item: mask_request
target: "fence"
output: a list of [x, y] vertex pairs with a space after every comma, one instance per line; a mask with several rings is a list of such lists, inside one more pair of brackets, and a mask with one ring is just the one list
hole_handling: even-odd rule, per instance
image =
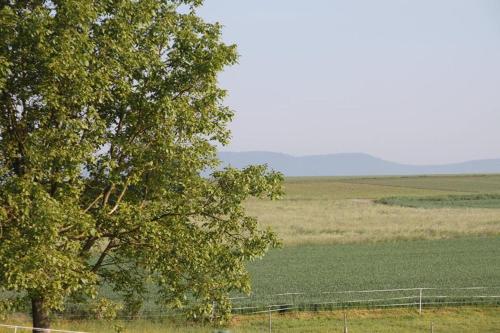
[[435, 306], [460, 305], [500, 304], [500, 287], [472, 287], [450, 288], [423, 288], [382, 289], [378, 290], [337, 291], [313, 293], [294, 292], [268, 295], [232, 298], [234, 314], [253, 314], [269, 312], [283, 312], [295, 310], [302, 311], [313, 311], [355, 308], [415, 307], [420, 314], [424, 307]]
[[[500, 305], [500, 287], [466, 287], [462, 288], [415, 288], [393, 289], [346, 291], [338, 291], [314, 293], [305, 293], [295, 292], [261, 296], [241, 297], [232, 298], [233, 306], [233, 313], [244, 314], [268, 314], [266, 326], [269, 332], [273, 332], [273, 313], [281, 313], [292, 311], [308, 310], [310, 311], [333, 310], [355, 308], [365, 308], [414, 307], [421, 315], [424, 307], [434, 307], [438, 306], [483, 304]], [[348, 333], [348, 327], [346, 313], [344, 312], [343, 332]], [[430, 322], [430, 332], [434, 333], [434, 324]]]
[[12, 329], [14, 333], [20, 333], [27, 330], [30, 331], [36, 330], [37, 332], [41, 333], [45, 332], [50, 333], [54, 332], [55, 333], [87, 333], [85, 332], [71, 331], [63, 330], [51, 329], [47, 329], [31, 327], [12, 325], [10, 325], [0, 324], [0, 328], [5, 328]]
[[[313, 293], [293, 292], [265, 295], [254, 295], [231, 298], [233, 308], [231, 313], [240, 315], [251, 314], [269, 314], [269, 320], [273, 313], [283, 313], [291, 311], [315, 311], [334, 310], [354, 308], [387, 308], [404, 307], [413, 308], [420, 313], [427, 307], [432, 307], [458, 305], [478, 305], [483, 304], [500, 305], [500, 286], [496, 287], [420, 288], [409, 288], [370, 290], [330, 291]], [[118, 319], [124, 320], [147, 319], [154, 319], [184, 317], [183, 313], [175, 312], [166, 309], [162, 309], [150, 304], [133, 316], [128, 316], [123, 313], [118, 315]], [[58, 315], [63, 319], [87, 319], [92, 318], [84, 304], [68, 304], [66, 311]], [[20, 333], [24, 330], [33, 328], [11, 325], [0, 325], [0, 327], [9, 327]], [[84, 333], [51, 329], [49, 332]], [[40, 329], [40, 333], [49, 331]]]
[[[231, 298], [233, 314], [257, 314], [278, 312], [282, 313], [290, 311], [316, 311], [355, 308], [368, 308], [414, 307], [420, 314], [425, 307], [432, 307], [452, 305], [474, 305], [485, 304], [500, 305], [500, 287], [493, 287], [423, 288], [411, 288], [368, 290], [330, 291], [313, 293], [293, 292], [265, 295], [258, 295], [235, 297]], [[154, 302], [150, 302], [132, 316], [122, 313], [118, 314], [118, 319], [126, 320], [143, 319], [153, 319], [183, 317], [183, 313], [158, 307]], [[83, 304], [67, 304], [66, 311], [60, 314], [63, 319], [87, 319], [90, 315], [88, 310]]]

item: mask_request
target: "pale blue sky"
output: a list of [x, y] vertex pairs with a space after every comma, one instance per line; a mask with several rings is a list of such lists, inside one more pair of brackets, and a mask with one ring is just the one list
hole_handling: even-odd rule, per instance
[[472, 159], [500, 158], [500, 0], [309, 0], [207, 0], [200, 13], [210, 21], [220, 21], [224, 26], [225, 41], [238, 44], [241, 62], [221, 75], [221, 84], [230, 91], [227, 102], [236, 112], [236, 118], [232, 125], [233, 137], [231, 145], [223, 149], [234, 151], [261, 150], [303, 155], [345, 152], [364, 152], [393, 161], [418, 164], [454, 162]]

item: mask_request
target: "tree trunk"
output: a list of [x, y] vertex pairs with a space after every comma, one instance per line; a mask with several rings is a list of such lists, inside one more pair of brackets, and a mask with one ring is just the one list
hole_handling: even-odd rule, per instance
[[[33, 328], [41, 328], [46, 329], [50, 328], [50, 321], [49, 317], [48, 310], [45, 305], [42, 297], [33, 297], [32, 300], [32, 308]], [[49, 332], [45, 330], [41, 330], [33, 329], [32, 333], [44, 333]]]

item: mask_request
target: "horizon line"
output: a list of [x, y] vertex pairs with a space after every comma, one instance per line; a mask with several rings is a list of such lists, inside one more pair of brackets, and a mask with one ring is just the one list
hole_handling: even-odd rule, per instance
[[490, 161], [494, 161], [499, 160], [500, 162], [500, 157], [483, 158], [462, 160], [461, 161], [440, 163], [431, 163], [421, 164], [405, 163], [383, 158], [369, 153], [359, 152], [347, 152], [327, 153], [309, 154], [301, 155], [297, 155], [289, 153], [266, 150], [218, 150], [218, 153], [261, 153], [276, 154], [285, 155], [289, 157], [298, 158], [341, 155], [362, 155], [370, 157], [387, 162], [394, 163], [407, 166], [439, 166], [461, 164], [472, 162]]

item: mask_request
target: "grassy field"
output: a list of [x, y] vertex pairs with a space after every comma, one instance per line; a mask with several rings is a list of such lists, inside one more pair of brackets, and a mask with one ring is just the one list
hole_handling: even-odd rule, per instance
[[418, 208], [491, 208], [496, 209], [500, 208], [500, 194], [469, 194], [467, 195], [449, 195], [441, 196], [419, 197], [408, 197], [404, 196], [384, 198], [376, 200], [377, 203], [396, 206]]
[[447, 192], [476, 193], [500, 193], [500, 175], [494, 174], [492, 175], [458, 175], [418, 176], [383, 177], [347, 177], [338, 180], [340, 181], [353, 184], [366, 184], [418, 189], [446, 191]]
[[[324, 177], [304, 178], [288, 178], [285, 183], [286, 195], [282, 201], [249, 200], [246, 204], [250, 214], [256, 216], [263, 225], [272, 227], [283, 240], [284, 247], [270, 252], [263, 260], [253, 262], [248, 265], [253, 280], [253, 297], [235, 302], [235, 305], [289, 303], [300, 304], [336, 301], [348, 301], [362, 297], [387, 298], [387, 293], [361, 295], [357, 293], [341, 296], [320, 293], [332, 291], [413, 288], [444, 288], [437, 291], [425, 291], [424, 297], [452, 296], [458, 298], [477, 294], [445, 288], [481, 286], [493, 287], [484, 291], [484, 295], [500, 295], [500, 175], [482, 176], [379, 177], [375, 178]], [[460, 307], [453, 309], [426, 309], [424, 316], [417, 316], [414, 309], [349, 310], [350, 332], [427, 332], [432, 320], [437, 332], [460, 332], [465, 331], [498, 332], [500, 325], [500, 311], [498, 307]], [[341, 312], [317, 312], [275, 315], [274, 332], [324, 332], [341, 329]], [[138, 320], [119, 324], [127, 327], [126, 332], [213, 332], [213, 328], [194, 326], [184, 323], [180, 324]], [[267, 317], [251, 316], [236, 317], [231, 325], [231, 332], [261, 332], [267, 328]], [[113, 323], [94, 321], [65, 321], [58, 323], [61, 327], [92, 332], [114, 332]], [[406, 297], [413, 302], [417, 291], [402, 291], [392, 296]], [[304, 292], [304, 296], [265, 296], [287, 292]]]
[[[301, 309], [331, 309], [338, 306], [357, 305], [355, 301], [360, 301], [363, 305], [398, 304], [418, 301], [418, 290], [398, 290], [389, 292], [353, 293], [338, 294], [334, 292], [350, 291], [425, 288], [439, 288], [435, 290], [426, 290], [423, 295], [425, 302], [434, 302], [437, 295], [444, 295], [451, 298], [445, 301], [462, 302], [471, 302], [470, 296], [484, 295], [498, 298], [473, 300], [479, 303], [500, 301], [500, 237], [483, 237], [481, 238], [462, 238], [443, 240], [396, 241], [360, 244], [304, 244], [289, 246], [271, 251], [264, 259], [253, 262], [248, 265], [252, 280], [252, 296], [243, 298], [238, 298], [245, 295], [232, 295], [239, 297], [233, 301], [233, 308], [258, 307], [244, 312], [259, 311], [271, 304], [290, 304]], [[150, 298], [145, 309], [150, 315], [159, 315], [154, 300]], [[464, 287], [491, 287], [484, 290], [455, 290]], [[279, 295], [289, 293], [303, 293], [303, 295]], [[364, 302], [372, 299], [380, 299], [380, 302]], [[331, 306], [314, 306], [321, 303], [327, 303]], [[401, 300], [395, 298], [406, 298]]]
[[417, 177], [342, 178], [336, 177], [290, 178], [285, 183], [286, 195], [282, 201], [271, 201], [251, 200], [246, 204], [251, 214], [257, 216], [263, 225], [272, 227], [287, 245], [323, 243], [324, 244], [355, 243], [401, 240], [428, 239], [444, 239], [466, 236], [500, 236], [500, 207], [490, 201], [488, 208], [469, 207], [466, 205], [450, 207], [444, 205], [437, 209], [432, 209], [392, 206], [377, 203], [376, 200], [389, 197], [412, 198], [454, 195], [466, 195], [478, 193], [500, 193], [500, 176], [495, 175], [487, 176], [441, 176]]
[[[500, 175], [483, 176], [451, 176], [352, 178], [327, 177], [286, 179], [286, 199], [277, 202], [263, 201], [252, 201], [248, 203], [249, 210], [265, 224], [277, 231], [284, 241], [284, 248], [272, 251], [261, 261], [254, 262], [249, 266], [253, 279], [254, 294], [272, 294], [288, 292], [313, 292], [335, 290], [351, 290], [432, 287], [496, 286], [500, 280], [500, 206], [494, 205], [500, 193]], [[423, 207], [402, 207], [404, 202], [419, 201]], [[395, 197], [398, 201], [388, 205], [377, 202]], [[447, 199], [431, 206], [428, 202], [437, 197]], [[478, 207], [477, 200], [463, 200], [473, 196], [489, 208]]]
[[[369, 333], [407, 333], [430, 332], [431, 322], [435, 332], [443, 333], [474, 332], [490, 333], [497, 332], [500, 325], [500, 317], [498, 308], [492, 307], [460, 307], [458, 308], [449, 308], [429, 309], [418, 315], [414, 309], [359, 310], [349, 310], [345, 312], [347, 316], [349, 332]], [[166, 321], [160, 321], [104, 322], [89, 321], [71, 322], [61, 321], [55, 323], [54, 328], [78, 330], [89, 332], [110, 333], [117, 333], [116, 326], [122, 327], [122, 332], [133, 333], [158, 333], [162, 332], [185, 333], [207, 333], [222, 332], [249, 333], [266, 332], [269, 328], [269, 318], [267, 315], [251, 316], [235, 317], [226, 330], [183, 323], [174, 323]], [[331, 312], [301, 313], [294, 313], [272, 316], [272, 332], [342, 332], [344, 311], [333, 311]], [[17, 319], [16, 324], [27, 324], [27, 319]], [[12, 333], [12, 329], [0, 329], [0, 333]]]
[[272, 251], [263, 260], [252, 263], [249, 268], [253, 278], [253, 292], [257, 295], [275, 294], [289, 292], [299, 292], [314, 293], [330, 291], [431, 287], [500, 286], [500, 237], [486, 238], [456, 239], [436, 241], [431, 240], [387, 242], [371, 244], [322, 245], [314, 244], [291, 246]]

